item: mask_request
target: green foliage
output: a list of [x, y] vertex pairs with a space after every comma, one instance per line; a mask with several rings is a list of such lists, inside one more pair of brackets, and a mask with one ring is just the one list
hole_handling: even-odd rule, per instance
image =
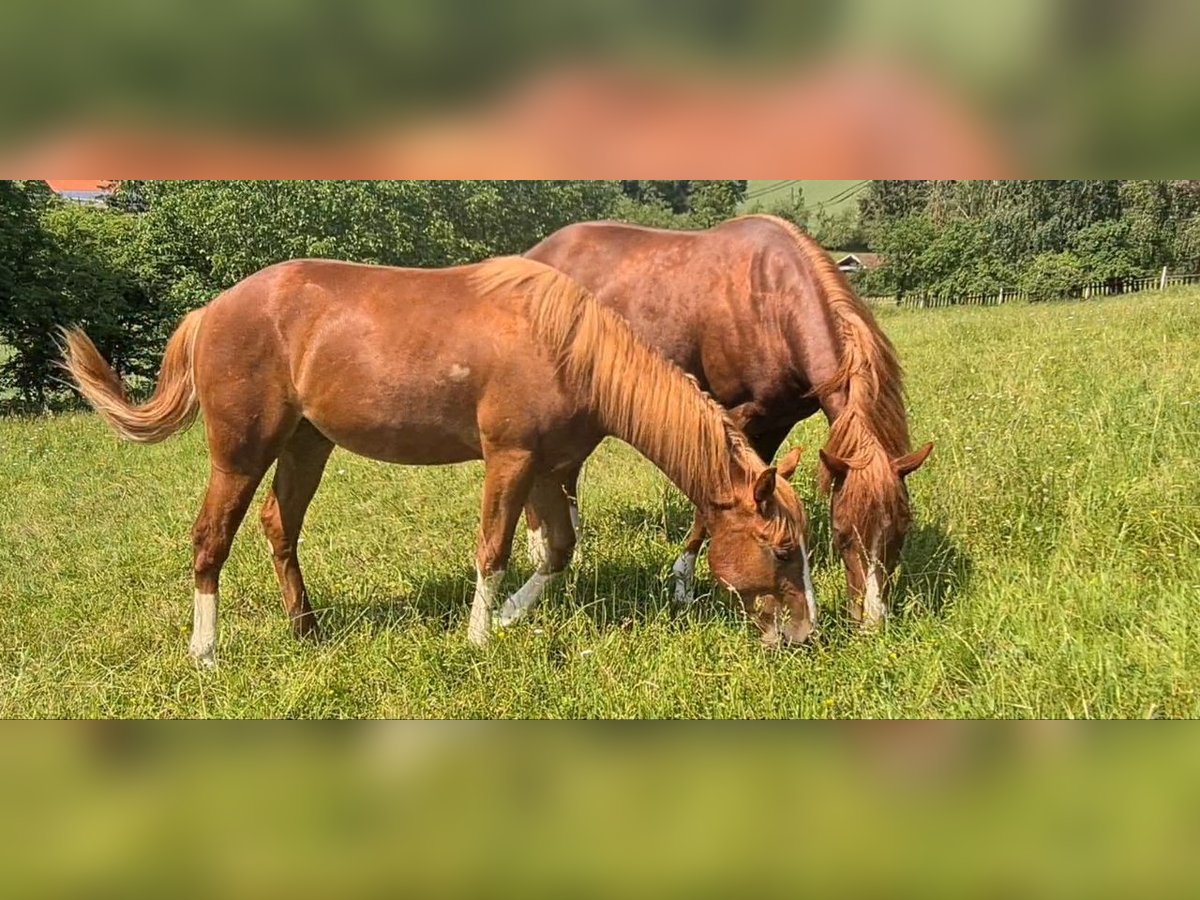
[[[786, 195], [775, 199], [761, 210], [789, 221], [803, 229], [808, 229], [810, 220], [803, 189], [799, 185], [791, 187]], [[751, 211], [758, 211], [761, 209], [757, 206]]]
[[[1195, 182], [1130, 182], [1090, 180], [990, 181], [874, 182], [861, 200], [863, 227], [870, 246], [885, 255], [885, 269], [878, 279], [896, 293], [915, 290], [937, 295], [996, 292], [1028, 276], [1033, 259], [1043, 257], [1037, 279], [1046, 283], [1038, 290], [1059, 290], [1056, 279], [1073, 279], [1071, 263], [1056, 255], [1069, 251], [1082, 267], [1084, 280], [1116, 280], [1139, 276], [1162, 265], [1191, 267], [1200, 256], [1189, 217], [1200, 214], [1200, 189]], [[927, 222], [918, 234], [910, 224], [916, 216]], [[889, 257], [889, 246], [902, 254], [894, 263]]]
[[696, 227], [706, 228], [720, 223], [736, 215], [738, 205], [744, 193], [744, 182], [723, 180], [694, 181], [689, 199], [689, 212]]
[[822, 246], [832, 250], [864, 250], [867, 246], [857, 211], [852, 208], [844, 208], [836, 212], [830, 212], [822, 207], [817, 210], [816, 219], [812, 224], [811, 230], [814, 237]]
[[53, 259], [52, 241], [41, 226], [40, 216], [52, 197], [44, 182], [28, 181], [0, 181], [0, 344], [7, 345], [12, 352], [0, 367], [0, 387], [16, 388], [27, 402], [40, 404], [44, 397], [44, 384], [39, 374], [45, 372], [47, 353], [44, 345], [50, 341], [55, 299], [48, 271]]
[[147, 201], [146, 254], [148, 264], [143, 273], [157, 291], [172, 294], [177, 302], [194, 306], [267, 265], [291, 258], [320, 257], [389, 265], [428, 266], [452, 265], [497, 255], [523, 252], [547, 234], [570, 222], [607, 215], [620, 191], [612, 182], [502, 181], [498, 182], [432, 181], [333, 182], [327, 181], [244, 181], [240, 182], [147, 182], [138, 189]]
[[1131, 228], [1127, 221], [1098, 221], [1074, 233], [1070, 241], [1071, 248], [1079, 258], [1087, 281], [1114, 281], [1144, 274], [1144, 269], [1136, 263], [1137, 251], [1131, 246]]
[[1086, 280], [1084, 267], [1079, 258], [1071, 250], [1057, 253], [1049, 252], [1040, 254], [1033, 258], [1022, 273], [1019, 284], [1020, 289], [1028, 294], [1031, 300], [1052, 300], [1074, 295]]
[[652, 227], [682, 229], [701, 229], [710, 227], [736, 215], [745, 187], [745, 181], [691, 181], [687, 182], [625, 182], [625, 195], [616, 200], [609, 215], [615, 220]]
[[[15, 350], [0, 372], [0, 384], [16, 388], [34, 405], [44, 404], [54, 376], [56, 326], [82, 323], [121, 372], [147, 375], [156, 370], [161, 346], [183, 312], [200, 305], [243, 278], [274, 262], [301, 257], [320, 257], [405, 266], [445, 266], [498, 255], [522, 253], [547, 234], [571, 222], [608, 216], [621, 193], [618, 183], [597, 181], [189, 181], [123, 183], [110, 209], [76, 206], [53, 199], [42, 182], [0, 182], [0, 296], [10, 298], [0, 311], [0, 340]], [[704, 216], [715, 217], [736, 204], [735, 191], [713, 187], [695, 191]]]
[[880, 271], [880, 280], [887, 290], [901, 298], [914, 289], [926, 284], [925, 252], [937, 235], [933, 224], [927, 217], [920, 215], [909, 215], [893, 221], [890, 226], [878, 232], [873, 247], [884, 256], [885, 264]]
[[682, 216], [696, 212], [695, 216], [678, 220], [686, 223], [680, 227], [708, 227], [736, 214], [736, 207], [746, 195], [747, 180], [714, 181], [694, 180], [642, 180], [620, 182], [622, 192], [635, 203], [649, 206], [654, 212], [647, 214], [652, 217], [664, 207], [671, 213]]

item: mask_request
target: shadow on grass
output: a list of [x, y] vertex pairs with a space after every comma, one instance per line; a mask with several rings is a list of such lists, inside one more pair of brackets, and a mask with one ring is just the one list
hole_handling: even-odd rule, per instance
[[[564, 579], [547, 593], [538, 606], [554, 610], [554, 619], [561, 623], [567, 617], [582, 616], [598, 630], [625, 629], [664, 621], [677, 622], [680, 629], [703, 622], [721, 622], [734, 627], [746, 620], [734, 601], [722, 592], [713, 593], [711, 582], [697, 580], [698, 602], [687, 606], [676, 604], [671, 597], [668, 563], [658, 569], [637, 560], [589, 559], [585, 557], [568, 568]], [[363, 629], [400, 632], [415, 627], [465, 634], [475, 587], [475, 572], [468, 566], [425, 579], [405, 592], [372, 591], [365, 601], [348, 602], [322, 592], [313, 594], [312, 601], [323, 633], [334, 640]], [[514, 547], [514, 559], [503, 582], [497, 605], [518, 589], [533, 569], [523, 558], [524, 546]], [[674, 560], [673, 551], [664, 555]]]
[[967, 587], [974, 573], [974, 565], [971, 559], [938, 523], [928, 523], [916, 526], [907, 537], [903, 553], [901, 571], [893, 590], [893, 608], [902, 615], [927, 615], [938, 618], [942, 617], [955, 596]]
[[[720, 623], [725, 627], [745, 627], [749, 639], [753, 631], [738, 603], [707, 579], [697, 579], [698, 602], [686, 607], [673, 603], [667, 563], [658, 570], [640, 560], [588, 559], [586, 545], [583, 558], [568, 569], [565, 579], [542, 600], [560, 615], [582, 615], [598, 630], [623, 629], [670, 621], [682, 629], [701, 623]], [[468, 566], [426, 578], [405, 593], [385, 593], [364, 603], [339, 603], [336, 597], [314, 596], [314, 604], [324, 632], [332, 636], [348, 634], [360, 628], [399, 631], [418, 625], [435, 630], [465, 632], [474, 590], [475, 574]], [[936, 522], [915, 526], [906, 539], [901, 571], [893, 590], [892, 605], [898, 616], [942, 616], [955, 594], [965, 588], [974, 569], [971, 560]], [[692, 509], [684, 503], [629, 506], [615, 513], [623, 528], [668, 531], [666, 558], [673, 559], [691, 522]], [[828, 507], [811, 509], [815, 567], [835, 566], [841, 574], [842, 561], [829, 542]], [[844, 590], [837, 595], [821, 597], [822, 613], [821, 630], [835, 642], [843, 632], [852, 632]], [[517, 589], [532, 570], [525, 560], [523, 543], [519, 540], [498, 603]]]

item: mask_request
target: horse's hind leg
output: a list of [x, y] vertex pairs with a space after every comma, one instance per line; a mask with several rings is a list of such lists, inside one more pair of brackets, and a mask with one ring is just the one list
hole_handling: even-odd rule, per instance
[[334, 444], [304, 419], [279, 455], [272, 487], [261, 510], [261, 522], [271, 548], [274, 567], [282, 592], [283, 602], [297, 637], [318, 637], [318, 627], [306, 590], [298, 557], [298, 543], [306, 511], [314, 495]]
[[191, 656], [200, 664], [207, 667], [215, 666], [219, 583], [220, 572], [228, 556], [233, 539], [265, 471], [269, 464], [242, 471], [220, 469], [214, 461], [206, 494], [200, 514], [193, 528], [194, 570], [195, 589], [193, 630], [189, 647]]
[[569, 563], [576, 543], [576, 533], [571, 513], [571, 481], [555, 478], [542, 477], [534, 481], [526, 508], [527, 520], [539, 522], [538, 530], [531, 533], [531, 541], [539, 542], [537, 570], [516, 593], [505, 601], [494, 620], [499, 626], [508, 626], [520, 619], [535, 605], [546, 589], [565, 569]]

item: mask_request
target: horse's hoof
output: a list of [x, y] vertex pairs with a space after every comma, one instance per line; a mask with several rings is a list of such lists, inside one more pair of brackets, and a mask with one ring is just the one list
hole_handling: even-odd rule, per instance
[[198, 650], [195, 648], [189, 648], [189, 655], [198, 668], [206, 670], [211, 670], [216, 668], [217, 663], [215, 655], [215, 648], [209, 648], [206, 650]]

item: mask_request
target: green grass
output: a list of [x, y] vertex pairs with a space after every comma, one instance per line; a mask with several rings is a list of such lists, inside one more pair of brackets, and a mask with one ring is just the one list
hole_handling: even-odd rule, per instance
[[[577, 566], [531, 618], [479, 653], [465, 643], [481, 466], [420, 469], [384, 466], [337, 451], [313, 507], [302, 550], [310, 587], [328, 639], [316, 648], [291, 640], [257, 521], [247, 520], [224, 574], [220, 666], [215, 672], [197, 672], [186, 658], [191, 602], [189, 529], [200, 499], [207, 467], [201, 428], [152, 448], [121, 444], [89, 413], [34, 420], [0, 420], [0, 716], [1194, 716], [1200, 714], [1200, 407], [1200, 290], [1182, 290], [1081, 304], [879, 312], [907, 367], [914, 439], [938, 444], [930, 463], [910, 480], [917, 518], [904, 558], [898, 613], [877, 636], [855, 634], [846, 624], [841, 566], [829, 550], [827, 514], [811, 487], [815, 453], [808, 453], [798, 485], [813, 514], [822, 633], [813, 648], [784, 652], [763, 651], [746, 623], [715, 596], [682, 613], [671, 608], [664, 579], [690, 518], [685, 502], [650, 465], [624, 445], [608, 442], [588, 465], [583, 488], [584, 533]], [[819, 447], [825, 425], [810, 420], [790, 440]], [[521, 534], [508, 589], [528, 573]]]
[[743, 202], [743, 212], [759, 203], [766, 210], [778, 203], [787, 201], [796, 188], [802, 188], [805, 204], [810, 212], [815, 214], [818, 207], [824, 205], [827, 212], [839, 212], [846, 206], [857, 208], [859, 193], [848, 195], [849, 190], [862, 182], [853, 180], [801, 180], [793, 182], [788, 180], [749, 180], [747, 188], [748, 199]]

